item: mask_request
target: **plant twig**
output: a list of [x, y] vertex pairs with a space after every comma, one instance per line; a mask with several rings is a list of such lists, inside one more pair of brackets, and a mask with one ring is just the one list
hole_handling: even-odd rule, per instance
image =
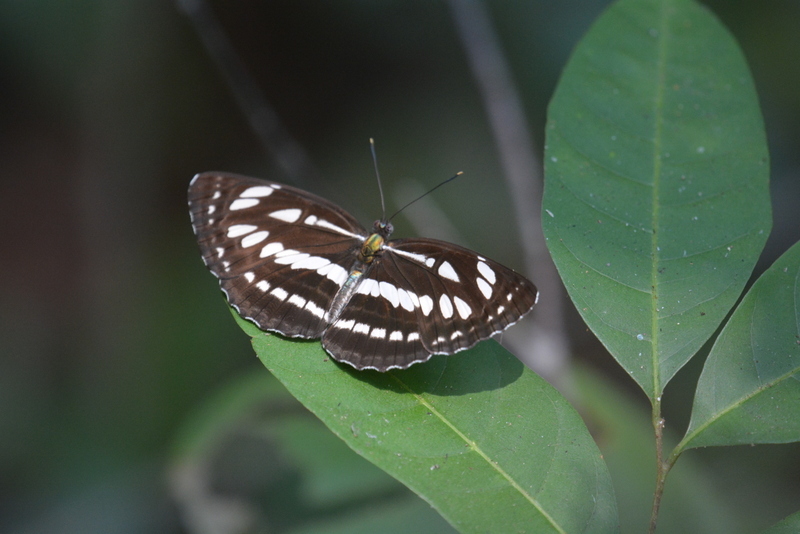
[[317, 178], [319, 174], [306, 150], [288, 132], [237, 52], [208, 4], [207, 0], [176, 0], [177, 5], [185, 13], [214, 63], [227, 84], [239, 107], [267, 153], [291, 182], [300, 186]]
[[661, 399], [659, 395], [653, 404], [652, 415], [652, 420], [654, 429], [656, 450], [656, 479], [650, 523], [648, 533], [654, 534], [656, 530], [657, 522], [666, 479], [680, 452], [676, 449], [665, 462], [664, 458], [663, 447], [665, 421], [662, 416], [661, 411]]
[[536, 370], [552, 379], [557, 377], [566, 365], [568, 351], [563, 314], [564, 295], [560, 279], [548, 253], [541, 228], [542, 166], [534, 151], [533, 137], [527, 125], [524, 107], [484, 3], [472, 0], [449, 0], [449, 6], [469, 64], [482, 98], [494, 136], [505, 178], [512, 198], [515, 215], [520, 232], [526, 272], [533, 276], [541, 290], [541, 308], [546, 308], [548, 313], [536, 314], [537, 332], [524, 342], [528, 346], [520, 352], [534, 354], [536, 359], [525, 363], [533, 364]]

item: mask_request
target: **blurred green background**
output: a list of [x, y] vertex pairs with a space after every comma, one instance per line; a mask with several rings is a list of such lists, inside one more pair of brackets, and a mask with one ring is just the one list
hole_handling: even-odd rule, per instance
[[[225, 170], [299, 184], [340, 204], [368, 224], [381, 213], [367, 140], [375, 137], [390, 212], [413, 195], [462, 169], [467, 174], [431, 198], [463, 243], [516, 268], [523, 268], [511, 203], [485, 110], [456, 31], [448, 3], [427, 1], [363, 2], [216, 1], [211, 4], [214, 17], [287, 132], [305, 153], [292, 177], [262, 145], [200, 40], [210, 30], [194, 26], [176, 3], [160, 0], [1, 1], [0, 6], [0, 216], [6, 241], [0, 259], [0, 532], [186, 532], [167, 485], [167, 468], [181, 424], [220, 386], [250, 373], [265, 373], [223, 304], [216, 283], [203, 267], [189, 223], [185, 192], [192, 175], [203, 170]], [[758, 269], [763, 270], [800, 237], [800, 60], [800, 4], [795, 0], [746, 1], [714, 0], [706, 3], [737, 38], [750, 65], [761, 99], [771, 151], [774, 229]], [[569, 0], [486, 3], [523, 103], [537, 154], [541, 155], [546, 105], [572, 48], [609, 1]], [[797, 447], [731, 448], [721, 454], [696, 454], [715, 469], [727, 493], [725, 507], [778, 502], [800, 493]], [[568, 310], [572, 353], [641, 401], [645, 400]], [[699, 365], [694, 362], [667, 392], [689, 398]], [[772, 521], [798, 507], [797, 501], [765, 511]], [[416, 233], [407, 217], [396, 219], [397, 236]], [[679, 423], [686, 420], [686, 402], [666, 408]], [[448, 232], [428, 227], [425, 234], [436, 237]]]

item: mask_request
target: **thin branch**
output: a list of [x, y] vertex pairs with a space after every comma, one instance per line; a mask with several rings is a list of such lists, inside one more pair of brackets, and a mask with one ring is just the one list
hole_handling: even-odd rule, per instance
[[665, 486], [667, 476], [680, 454], [680, 450], [676, 448], [672, 453], [667, 460], [664, 460], [664, 433], [665, 421], [662, 416], [661, 411], [661, 398], [660, 396], [655, 399], [652, 408], [652, 422], [655, 436], [656, 454], [656, 483], [654, 492], [650, 523], [648, 533], [653, 534], [656, 532], [657, 520], [659, 515], [661, 502]]
[[226, 82], [239, 107], [257, 136], [266, 152], [293, 183], [300, 185], [314, 180], [319, 174], [306, 151], [288, 132], [236, 51], [206, 0], [176, 0], [177, 5], [186, 14], [194, 29], [223, 78]]
[[564, 366], [568, 353], [563, 314], [564, 304], [562, 284], [548, 253], [541, 229], [542, 166], [535, 154], [533, 137], [528, 129], [525, 112], [504, 55], [484, 4], [474, 0], [449, 0], [450, 9], [472, 72], [478, 86], [493, 133], [512, 200], [518, 227], [520, 231], [526, 271], [541, 289], [541, 302], [538, 307], [548, 311], [535, 315], [536, 321], [541, 327], [539, 332], [525, 343], [534, 358], [528, 361], [537, 370], [554, 378]]

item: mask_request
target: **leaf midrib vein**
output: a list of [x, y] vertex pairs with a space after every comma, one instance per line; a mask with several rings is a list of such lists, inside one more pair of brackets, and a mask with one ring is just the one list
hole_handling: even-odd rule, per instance
[[528, 492], [506, 471], [496, 462], [492, 461], [490, 457], [475, 441], [470, 439], [447, 418], [421, 395], [413, 391], [400, 379], [393, 375], [394, 380], [404, 389], [416, 399], [421, 405], [427, 409], [444, 424], [449, 428], [489, 465], [493, 469], [505, 479], [517, 491], [529, 502], [533, 505], [536, 509], [559, 533], [567, 534], [558, 524], [555, 520], [532, 495]]
[[655, 129], [653, 137], [653, 177], [652, 200], [652, 223], [651, 254], [652, 258], [651, 281], [652, 292], [651, 307], [651, 361], [653, 376], [653, 385], [652, 394], [654, 398], [661, 396], [661, 377], [659, 361], [658, 268], [660, 260], [659, 242], [660, 232], [660, 198], [661, 160], [660, 156], [663, 131], [665, 69], [666, 71], [667, 25], [668, 16], [662, 8], [658, 39], [656, 90], [656, 96], [654, 104]]

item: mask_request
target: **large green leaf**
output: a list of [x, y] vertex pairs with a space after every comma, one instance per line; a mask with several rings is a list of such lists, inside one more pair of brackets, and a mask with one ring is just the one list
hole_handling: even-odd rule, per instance
[[771, 228], [767, 149], [757, 98], [745, 61], [732, 37], [707, 10], [688, 0], [622, 0], [607, 10], [577, 47], [564, 72], [550, 106], [547, 130], [543, 223], [548, 246], [571, 297], [587, 324], [652, 400], [660, 396], [666, 384], [715, 331], [741, 293]]
[[762, 534], [795, 534], [800, 531], [800, 512], [796, 512], [773, 526], [762, 532]]
[[800, 441], [800, 242], [782, 256], [756, 282], [742, 301], [721, 333], [710, 353], [698, 383], [690, 424], [681, 446], [685, 448], [702, 446], [762, 443], [782, 443]]
[[529, 370], [493, 340], [453, 357], [438, 357], [407, 370], [384, 373], [356, 371], [332, 361], [317, 342], [290, 341], [264, 333], [239, 318], [239, 323], [253, 339], [253, 345], [261, 361], [292, 393], [350, 447], [404, 483], [434, 507], [461, 532], [618, 532], [614, 494], [607, 468], [580, 417], [557, 391]]

